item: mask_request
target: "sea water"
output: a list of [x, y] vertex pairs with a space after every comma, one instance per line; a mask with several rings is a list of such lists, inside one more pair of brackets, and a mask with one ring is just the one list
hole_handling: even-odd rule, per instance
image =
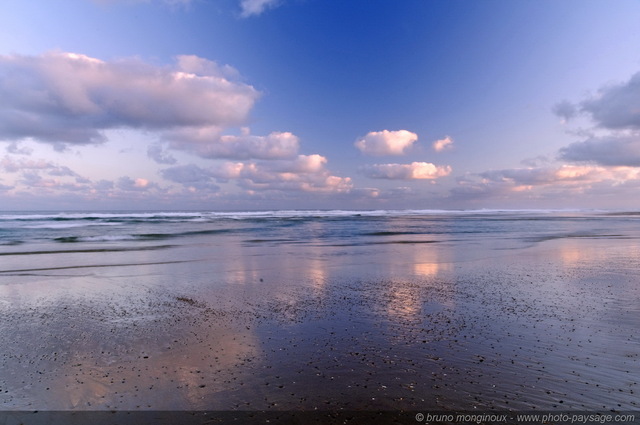
[[278, 244], [331, 245], [361, 245], [383, 243], [429, 243], [442, 242], [463, 244], [481, 238], [516, 247], [555, 238], [634, 238], [640, 236], [640, 213], [626, 212], [547, 210], [491, 210], [457, 211], [425, 210], [321, 211], [286, 211], [198, 212], [0, 212], [0, 245], [2, 252], [39, 250], [47, 244], [53, 250], [63, 250], [74, 244], [98, 246], [101, 242], [113, 247], [115, 242], [124, 247], [144, 246], [148, 242], [173, 241], [180, 244], [206, 240], [214, 243], [217, 235], [237, 235], [240, 242], [266, 242]]

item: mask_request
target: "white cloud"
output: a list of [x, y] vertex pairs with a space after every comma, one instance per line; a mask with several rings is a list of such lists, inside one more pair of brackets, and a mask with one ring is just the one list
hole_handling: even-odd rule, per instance
[[243, 129], [243, 134], [238, 136], [232, 135], [222, 135], [219, 127], [193, 127], [175, 130], [166, 134], [165, 139], [169, 140], [171, 148], [191, 151], [204, 158], [218, 158], [244, 160], [249, 159], [274, 159], [293, 158], [297, 155], [299, 147], [299, 141], [298, 137], [289, 132], [273, 132], [266, 136], [260, 136], [250, 135], [248, 129]]
[[48, 161], [42, 160], [43, 159], [35, 160], [24, 160], [24, 159], [17, 161], [10, 157], [6, 156], [0, 161], [0, 165], [6, 172], [10, 172], [12, 173], [24, 170], [28, 170], [39, 169], [39, 170], [46, 169], [54, 167], [54, 165]]
[[439, 140], [437, 140], [432, 144], [433, 148], [436, 152], [440, 152], [454, 148], [453, 147], [453, 141], [448, 135], [444, 138]]
[[182, 165], [164, 169], [161, 173], [163, 177], [174, 182], [190, 184], [196, 182], [209, 181], [213, 178], [213, 174], [209, 171], [197, 166], [194, 164], [190, 164], [186, 165]]
[[512, 184], [517, 187], [520, 186], [536, 186], [554, 184], [561, 182], [586, 182], [601, 178], [605, 169], [600, 167], [561, 165], [563, 166], [532, 168], [511, 169], [497, 170], [484, 172], [479, 174], [483, 179], [485, 183], [490, 182], [504, 182]]
[[552, 110], [557, 116], [561, 118], [564, 124], [577, 115], [578, 111], [575, 105], [566, 100], [555, 104]]
[[310, 155], [298, 155], [295, 159], [286, 161], [275, 161], [268, 164], [265, 164], [269, 170], [278, 172], [293, 173], [320, 173], [324, 171], [324, 167], [327, 162], [327, 158], [318, 154], [314, 154]]
[[187, 164], [168, 168], [161, 171], [162, 176], [166, 179], [174, 182], [179, 183], [188, 188], [205, 189], [211, 191], [215, 191], [219, 190], [219, 187], [213, 183], [214, 177], [214, 173], [210, 170], [199, 167], [194, 164]]
[[280, 2], [280, 0], [241, 0], [240, 5], [242, 10], [240, 15], [243, 17], [256, 16], [261, 14], [267, 9], [276, 7]]
[[114, 182], [109, 180], [100, 180], [94, 184], [94, 188], [97, 190], [104, 191], [109, 190], [114, 188]]
[[571, 134], [583, 136], [583, 141], [575, 142], [559, 150], [558, 159], [568, 162], [580, 164], [593, 164], [611, 169], [611, 167], [640, 167], [640, 72], [635, 74], [627, 82], [605, 86], [599, 90], [598, 94], [575, 105], [567, 101], [563, 101], [554, 107], [554, 112], [565, 120], [572, 118], [580, 112], [588, 115], [597, 126], [590, 131], [580, 130], [571, 132]]
[[381, 179], [404, 180], [430, 179], [431, 180], [446, 176], [450, 174], [452, 170], [450, 166], [437, 166], [431, 163], [421, 162], [413, 162], [410, 164], [376, 164], [363, 167], [362, 171], [367, 177]]
[[126, 191], [145, 191], [158, 188], [158, 185], [149, 181], [148, 179], [143, 178], [139, 178], [133, 179], [129, 176], [125, 176], [118, 179], [116, 183], [116, 187], [121, 190]]
[[627, 82], [602, 88], [599, 92], [597, 97], [583, 101], [581, 104], [581, 110], [587, 112], [598, 125], [605, 128], [614, 129], [640, 129], [640, 72], [632, 76]]
[[163, 130], [187, 127], [216, 126], [222, 128], [240, 125], [245, 121], [259, 94], [253, 87], [239, 81], [231, 68], [219, 66], [213, 62], [193, 56], [179, 56], [174, 66], [160, 67], [132, 58], [109, 62], [79, 54], [62, 52], [51, 52], [40, 56], [0, 55], [0, 139], [11, 141], [32, 138], [38, 141], [56, 144], [97, 144], [106, 140], [102, 131], [111, 128], [128, 128], [154, 130]]
[[354, 144], [362, 153], [375, 156], [396, 155], [402, 155], [417, 141], [418, 137], [415, 133], [405, 130], [392, 131], [386, 130], [368, 133], [365, 137], [358, 140]]
[[565, 161], [576, 162], [586, 162], [598, 164], [606, 166], [625, 166], [640, 167], [640, 135], [627, 135], [625, 136], [615, 136], [596, 138], [590, 138], [585, 141], [573, 143], [561, 149], [559, 153], [559, 158]]
[[29, 159], [23, 159], [23, 158], [16, 160], [6, 155], [0, 162], [0, 166], [5, 172], [12, 173], [23, 172], [27, 171], [31, 172], [35, 170], [40, 171], [46, 171], [48, 175], [62, 177], [66, 176], [73, 177], [80, 177], [79, 175], [66, 166], [62, 166], [42, 159], [33, 160]]
[[13, 154], [26, 155], [30, 155], [33, 153], [33, 149], [32, 149], [28, 147], [22, 147], [18, 144], [19, 143], [15, 141], [7, 145], [6, 150], [9, 153]]
[[31, 188], [45, 188], [49, 189], [54, 188], [58, 188], [62, 183], [58, 179], [46, 178], [41, 177], [39, 173], [33, 172], [24, 172], [19, 182]]
[[342, 193], [349, 192], [353, 186], [350, 178], [334, 176], [324, 167], [327, 161], [325, 157], [317, 155], [300, 155], [292, 160], [281, 160], [275, 161], [226, 163], [212, 173], [221, 181], [236, 180], [241, 187], [253, 191], [273, 190], [330, 193]]
[[[632, 193], [640, 183], [640, 168], [634, 167], [608, 167], [588, 165], [564, 165], [533, 168], [509, 169], [488, 171], [474, 175], [468, 175], [458, 180], [458, 186], [451, 190], [451, 199], [464, 201], [475, 200], [501, 199], [505, 201], [519, 202], [525, 200], [547, 200], [557, 207], [569, 199], [575, 207], [575, 202], [581, 199], [588, 203], [594, 200], [587, 196], [594, 196], [601, 198], [611, 194], [613, 190], [619, 192], [623, 189]], [[520, 207], [524, 204], [518, 203]]]
[[178, 161], [173, 156], [165, 151], [160, 143], [156, 143], [148, 146], [147, 153], [148, 157], [152, 159], [156, 162], [160, 164], [174, 164]]

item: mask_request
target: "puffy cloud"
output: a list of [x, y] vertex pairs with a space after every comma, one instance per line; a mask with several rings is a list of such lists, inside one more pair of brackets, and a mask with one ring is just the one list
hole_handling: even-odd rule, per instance
[[68, 167], [66, 166], [58, 166], [51, 169], [48, 174], [52, 176], [57, 176], [62, 177], [67, 176], [74, 177], [78, 175]]
[[298, 155], [295, 159], [288, 161], [275, 161], [268, 164], [268, 168], [273, 171], [282, 172], [299, 173], [318, 173], [323, 172], [325, 164], [327, 163], [327, 158], [316, 153], [311, 155]]
[[213, 126], [199, 128], [195, 127], [180, 129], [170, 132], [164, 137], [170, 141], [171, 148], [191, 151], [204, 158], [218, 158], [242, 160], [249, 159], [274, 159], [293, 158], [297, 155], [299, 147], [299, 141], [298, 137], [288, 132], [273, 132], [266, 136], [260, 136], [250, 135], [248, 129], [243, 129], [242, 135], [221, 135], [220, 128]]
[[17, 161], [9, 157], [4, 157], [0, 162], [0, 166], [7, 172], [18, 172], [24, 170], [40, 169], [38, 170], [47, 169], [55, 166], [51, 163], [42, 159], [36, 160], [23, 160]]
[[100, 180], [94, 184], [94, 189], [98, 191], [106, 191], [114, 188], [114, 182], [107, 180]]
[[58, 181], [54, 179], [43, 179], [38, 173], [32, 172], [24, 172], [19, 182], [31, 188], [51, 188], [55, 187], [59, 185]]
[[556, 104], [552, 109], [553, 113], [560, 117], [564, 123], [568, 121], [577, 115], [578, 111], [575, 105], [570, 102], [565, 100]]
[[636, 167], [640, 166], [640, 136], [622, 136], [618, 137], [612, 136], [611, 137], [591, 138], [585, 141], [573, 143], [561, 149], [559, 153], [559, 158], [566, 161], [577, 162], [588, 162], [608, 166], [627, 166]]
[[146, 191], [152, 189], [157, 189], [158, 185], [149, 181], [148, 179], [140, 178], [133, 179], [129, 176], [125, 176], [118, 179], [116, 183], [116, 187], [121, 190], [126, 191]]
[[594, 177], [594, 175], [602, 173], [604, 169], [596, 167], [582, 166], [563, 165], [559, 167], [526, 168], [516, 169], [509, 169], [489, 171], [478, 174], [484, 181], [484, 183], [493, 182], [504, 182], [512, 184], [516, 186], [533, 186], [553, 184], [560, 182], [581, 181], [591, 181]]
[[392, 155], [402, 155], [417, 141], [418, 137], [415, 133], [405, 130], [391, 131], [384, 130], [377, 132], [370, 132], [363, 138], [356, 141], [354, 145], [364, 154], [377, 156]]
[[[14, 179], [11, 186], [6, 185], [0, 189], [3, 193], [3, 203], [18, 209], [36, 207], [41, 209], [55, 205], [66, 208], [93, 207], [99, 206], [106, 209], [120, 209], [129, 208], [133, 205], [144, 205], [148, 208], [166, 208], [177, 205], [189, 206], [194, 208], [201, 207], [217, 195], [217, 186], [212, 183], [206, 186], [206, 190], [198, 191], [193, 188], [194, 184], [189, 185], [183, 174], [184, 188], [162, 187], [149, 179], [140, 177], [136, 178], [124, 176], [114, 180], [104, 180], [94, 181], [79, 176], [69, 168], [44, 161], [13, 161], [19, 165], [10, 166], [14, 173], [19, 173]], [[0, 164], [0, 170], [5, 168]], [[180, 180], [177, 176], [174, 180]], [[0, 179], [0, 183], [6, 182]]]
[[16, 181], [16, 183], [26, 186], [31, 191], [35, 189], [51, 191], [80, 191], [88, 187], [82, 182], [86, 179], [79, 179], [71, 180], [55, 177], [69, 177], [65, 174], [57, 176], [59, 175], [49, 173], [49, 176], [55, 176], [53, 177], [45, 177], [40, 174], [38, 170], [25, 170]]
[[445, 137], [445, 138], [438, 140], [433, 143], [433, 148], [436, 152], [440, 152], [454, 148], [453, 147], [453, 140], [448, 136]]
[[10, 173], [39, 171], [42, 170], [47, 171], [48, 175], [62, 177], [66, 176], [75, 177], [80, 177], [79, 175], [67, 167], [58, 165], [42, 159], [34, 160], [24, 160], [26, 159], [15, 160], [7, 155], [0, 162], [0, 166], [5, 171]]
[[376, 199], [380, 197], [382, 191], [377, 188], [355, 188], [350, 191], [352, 198], [357, 200], [360, 199], [368, 200], [369, 199]]
[[14, 178], [15, 187], [13, 185], [14, 192], [26, 188], [32, 195], [37, 193], [39, 195], [46, 193], [52, 194], [72, 191], [79, 192], [83, 190], [87, 191], [91, 189], [91, 180], [81, 176], [67, 166], [59, 165], [53, 162], [41, 159], [14, 158], [6, 155], [0, 162], [0, 169], [6, 173], [17, 174]]
[[33, 149], [26, 147], [22, 147], [15, 141], [7, 145], [6, 150], [9, 153], [14, 154], [25, 155], [29, 155], [33, 153]]
[[581, 110], [589, 113], [594, 121], [601, 127], [612, 129], [640, 129], [640, 72], [633, 75], [627, 82], [602, 88], [599, 92], [597, 97], [583, 101], [581, 104]]
[[240, 5], [242, 10], [240, 15], [243, 17], [256, 16], [261, 14], [269, 8], [273, 8], [277, 6], [280, 2], [280, 0], [241, 0]]
[[183, 185], [190, 188], [204, 189], [216, 191], [220, 188], [213, 183], [214, 175], [212, 171], [199, 167], [194, 164], [187, 164], [168, 168], [161, 171], [162, 176], [166, 179]]
[[362, 167], [362, 172], [369, 178], [401, 180], [428, 179], [436, 179], [450, 174], [452, 170], [450, 166], [437, 166], [431, 163], [423, 162], [413, 162], [410, 164], [375, 164]]
[[257, 167], [255, 163], [247, 163], [247, 164], [240, 162], [234, 163], [228, 162], [218, 167], [214, 173], [215, 177], [220, 181], [224, 183], [228, 182], [231, 179], [236, 179], [240, 178], [243, 174], [246, 176], [251, 168], [251, 174], [255, 174]]
[[241, 124], [245, 121], [259, 94], [254, 88], [239, 81], [235, 72], [230, 67], [221, 67], [213, 62], [194, 56], [178, 56], [176, 64], [170, 67], [158, 67], [134, 58], [109, 62], [83, 55], [63, 52], [51, 52], [40, 56], [0, 55], [0, 139], [13, 141], [29, 138], [55, 144], [97, 144], [106, 140], [102, 131], [111, 128], [126, 128], [162, 130], [186, 127], [215, 126], [224, 128]]
[[182, 165], [169, 168], [162, 170], [161, 173], [163, 177], [169, 180], [180, 183], [186, 183], [199, 182], [212, 179], [212, 173], [194, 164], [189, 164], [187, 165]]
[[147, 150], [147, 154], [149, 158], [151, 158], [156, 162], [160, 164], [174, 164], [178, 161], [170, 154], [165, 151], [160, 143], [156, 143], [149, 146]]
[[554, 112], [565, 120], [572, 118], [579, 112], [586, 114], [601, 128], [609, 131], [597, 131], [601, 134], [596, 136], [594, 131], [586, 131], [582, 130], [572, 133], [583, 137], [583, 141], [573, 143], [559, 150], [558, 159], [575, 163], [589, 163], [609, 167], [640, 167], [640, 72], [633, 75], [628, 81], [603, 87], [599, 90], [598, 94], [575, 105], [567, 101], [563, 101], [554, 107]]
[[543, 199], [551, 200], [555, 205], [569, 199], [575, 202], [577, 196], [593, 195], [600, 197], [611, 193], [612, 188], [626, 188], [630, 189], [636, 187], [640, 184], [640, 169], [635, 167], [608, 167], [584, 165], [565, 165], [533, 168], [494, 170], [467, 176], [458, 179], [458, 186], [452, 189], [450, 198], [456, 200], [467, 200], [497, 198], [506, 200]]
[[325, 169], [326, 159], [319, 155], [299, 155], [296, 159], [262, 162], [244, 162], [227, 163], [215, 170], [213, 175], [221, 181], [237, 180], [240, 186], [253, 191], [274, 190], [333, 193], [342, 193], [349, 192], [352, 187], [351, 179], [331, 175], [329, 171]]

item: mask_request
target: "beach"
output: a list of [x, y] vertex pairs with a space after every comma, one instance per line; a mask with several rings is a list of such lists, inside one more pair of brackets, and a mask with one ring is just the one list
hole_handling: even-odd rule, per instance
[[465, 213], [428, 212], [378, 212], [252, 213], [216, 216], [198, 213], [94, 214], [5, 214], [0, 259], [1, 362], [0, 409], [7, 411], [429, 411], [637, 411], [640, 374], [640, 237], [638, 215], [571, 212], [492, 212]]

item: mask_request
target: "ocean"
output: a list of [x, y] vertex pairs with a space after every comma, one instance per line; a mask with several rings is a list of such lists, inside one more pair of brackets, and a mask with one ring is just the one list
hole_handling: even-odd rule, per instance
[[[124, 252], [126, 258], [135, 259], [134, 252], [148, 252], [143, 258], [151, 258], [148, 251], [159, 251], [154, 258], [159, 261], [203, 261], [223, 264], [236, 263], [243, 257], [256, 257], [253, 252], [269, 248], [258, 257], [275, 257], [305, 254], [305, 258], [316, 256], [325, 260], [333, 256], [348, 255], [351, 261], [358, 257], [382, 256], [382, 263], [408, 249], [414, 258], [419, 253], [430, 263], [429, 255], [436, 257], [435, 263], [442, 262], [442, 255], [473, 258], [486, 256], [488, 252], [512, 249], [520, 250], [555, 239], [577, 239], [636, 240], [640, 235], [640, 213], [595, 211], [505, 210], [450, 211], [428, 210], [403, 210], [349, 211], [334, 210], [328, 211], [186, 212], [9, 212], [0, 214], [0, 255], [4, 259], [0, 274], [36, 272], [44, 268], [59, 270], [121, 264]], [[85, 260], [94, 257], [99, 252], [101, 263], [88, 265]]]
[[636, 411], [640, 362], [640, 212], [568, 210], [485, 210], [465, 211], [408, 210], [330, 211], [162, 212], [0, 212], [0, 294], [2, 371], [0, 375], [0, 409], [83, 410], [363, 410], [501, 410], [562, 409]]
[[457, 211], [425, 210], [327, 211], [291, 211], [211, 212], [10, 212], [0, 213], [0, 247], [17, 247], [20, 252], [26, 253], [33, 249], [41, 251], [44, 246], [57, 246], [52, 252], [67, 249], [68, 244], [87, 244], [92, 247], [104, 246], [143, 247], [162, 241], [172, 241], [180, 244], [199, 243], [215, 244], [219, 242], [215, 236], [231, 235], [246, 243], [297, 244], [320, 246], [391, 243], [466, 243], [480, 237], [517, 248], [519, 242], [524, 244], [558, 238], [634, 238], [638, 236], [638, 223], [640, 213], [628, 212], [545, 210], [491, 210]]

